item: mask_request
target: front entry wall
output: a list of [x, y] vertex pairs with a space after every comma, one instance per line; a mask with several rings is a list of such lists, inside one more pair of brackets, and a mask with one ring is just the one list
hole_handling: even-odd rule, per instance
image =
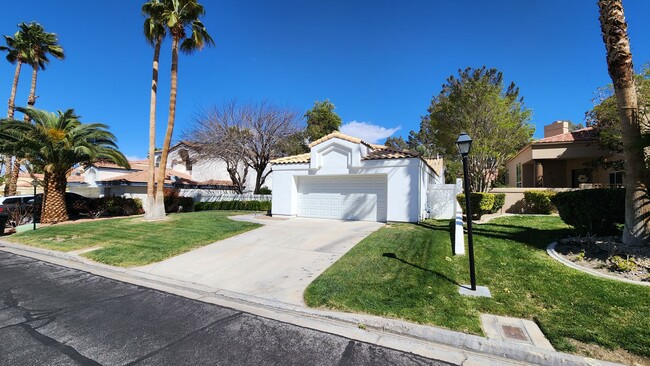
[[376, 221], [385, 222], [387, 217], [387, 179], [385, 175], [363, 175], [359, 176], [349, 175], [341, 176], [297, 176], [298, 205], [297, 214], [302, 217], [324, 218], [348, 220]]

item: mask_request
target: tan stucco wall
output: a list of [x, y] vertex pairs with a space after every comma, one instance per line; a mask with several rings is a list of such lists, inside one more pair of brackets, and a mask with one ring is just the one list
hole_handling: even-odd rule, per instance
[[607, 153], [594, 144], [580, 143], [569, 143], [565, 144], [534, 144], [532, 147], [532, 159], [563, 159], [586, 158], [595, 158]]
[[503, 208], [501, 209], [501, 213], [524, 213], [522, 209], [523, 207], [524, 192], [528, 191], [537, 190], [552, 190], [558, 192], [565, 191], [569, 191], [573, 189], [561, 188], [495, 188], [490, 191], [490, 193], [505, 193], [505, 202]]

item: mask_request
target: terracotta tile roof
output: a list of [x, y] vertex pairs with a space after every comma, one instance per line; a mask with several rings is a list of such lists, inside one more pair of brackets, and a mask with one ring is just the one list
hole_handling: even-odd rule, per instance
[[67, 182], [74, 183], [80, 183], [85, 181], [85, 177], [82, 172], [79, 174], [77, 174], [78, 170], [75, 169], [72, 174], [68, 177]]
[[271, 160], [271, 164], [294, 164], [309, 163], [310, 161], [310, 153], [306, 153], [302, 154], [284, 157]]
[[23, 188], [28, 187], [33, 187], [32, 182], [34, 178], [35, 178], [40, 181], [44, 180], [44, 175], [42, 174], [34, 173], [32, 174], [23, 172], [19, 172], [17, 183], [16, 181], [17, 187]]
[[204, 181], [203, 181], [196, 183], [199, 185], [207, 185], [226, 186], [236, 186], [231, 181], [227, 180], [217, 180], [212, 179]]
[[325, 136], [324, 136], [317, 140], [312, 142], [308, 145], [310, 148], [317, 145], [321, 143], [329, 140], [333, 138], [338, 138], [347, 141], [355, 143], [364, 143], [361, 139], [353, 137], [343, 134], [339, 131], [335, 131]]
[[573, 142], [588, 141], [594, 140], [594, 135], [592, 127], [588, 127], [583, 129], [578, 130], [564, 134], [557, 135], [540, 139], [532, 144], [543, 143]]
[[394, 159], [405, 158], [412, 158], [421, 156], [418, 153], [409, 151], [402, 151], [389, 148], [384, 146], [378, 145], [374, 145], [375, 147], [362, 159], [365, 160]]
[[[146, 183], [148, 178], [148, 171], [137, 171], [103, 180], [102, 182], [115, 182], [138, 183]], [[165, 173], [165, 183], [172, 184], [171, 177], [176, 175], [179, 179], [174, 182], [184, 184], [197, 184], [196, 182], [192, 181], [190, 176], [186, 174], [169, 169], [167, 169]]]
[[[123, 167], [116, 164], [112, 162], [104, 161], [93, 162], [92, 166], [94, 166], [98, 168], [104, 168], [123, 169], [127, 169]], [[132, 169], [134, 164], [137, 166], [139, 161], [130, 161], [129, 164], [130, 162]]]

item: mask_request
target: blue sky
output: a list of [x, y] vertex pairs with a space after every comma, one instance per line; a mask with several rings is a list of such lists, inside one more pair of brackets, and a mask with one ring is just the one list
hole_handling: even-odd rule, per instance
[[[438, 94], [447, 77], [466, 67], [495, 67], [502, 71], [506, 80], [515, 82], [533, 114], [538, 136], [544, 125], [560, 118], [583, 123], [584, 112], [592, 108], [595, 88], [609, 83], [595, 0], [412, 1], [364, 0], [355, 1], [253, 0], [205, 1], [206, 13], [204, 21], [217, 46], [180, 59], [176, 139], [191, 122], [198, 110], [234, 98], [247, 101], [267, 100], [303, 113], [317, 100], [330, 98], [350, 132], [370, 140], [384, 138], [389, 134], [407, 136], [410, 130], [419, 128], [420, 117], [425, 113], [432, 97]], [[117, 136], [121, 150], [130, 157], [146, 157], [152, 49], [142, 39], [141, 1], [22, 0], [6, 2], [0, 15], [0, 34], [14, 34], [18, 22], [38, 21], [49, 31], [57, 33], [66, 53], [66, 61], [54, 61], [39, 76], [36, 107], [51, 110], [73, 108], [88, 122], [105, 122]], [[625, 5], [636, 68], [650, 61], [650, 21], [650, 0], [625, 0]], [[161, 58], [158, 145], [162, 144], [167, 115], [170, 44], [165, 44]], [[0, 100], [8, 99], [14, 68], [8, 62], [0, 62]], [[17, 105], [26, 105], [31, 69], [24, 68], [18, 90]]]

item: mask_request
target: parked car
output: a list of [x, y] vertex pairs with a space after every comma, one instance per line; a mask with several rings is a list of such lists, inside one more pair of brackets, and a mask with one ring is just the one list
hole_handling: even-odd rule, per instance
[[0, 213], [11, 214], [14, 210], [19, 209], [31, 209], [32, 202], [34, 198], [34, 195], [17, 195], [13, 196], [0, 197]]
[[13, 226], [24, 224], [30, 222], [34, 216], [32, 215], [34, 195], [18, 195], [12, 196], [0, 197], [0, 227], [4, 228], [9, 222]]

